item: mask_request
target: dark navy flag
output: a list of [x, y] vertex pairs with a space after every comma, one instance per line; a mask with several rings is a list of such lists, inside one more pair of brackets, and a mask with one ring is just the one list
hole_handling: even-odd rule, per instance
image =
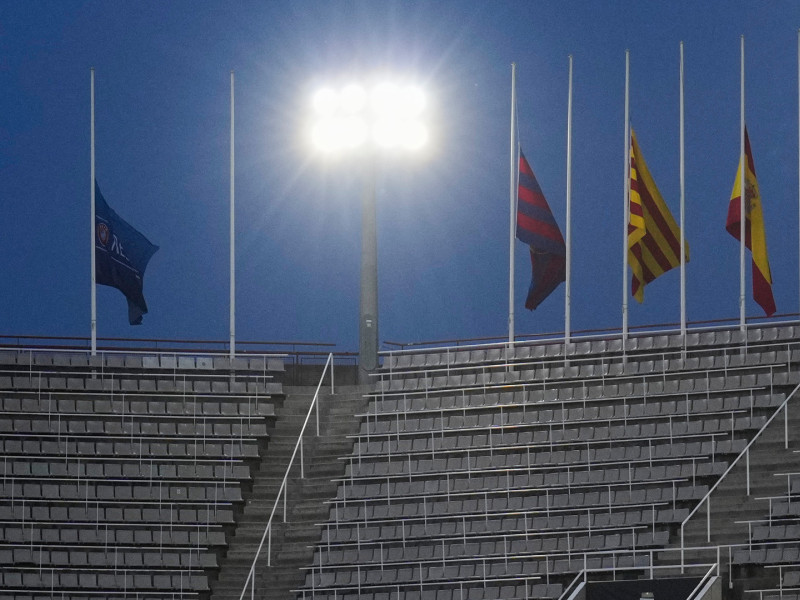
[[540, 187], [528, 162], [520, 150], [516, 237], [530, 247], [532, 274], [532, 280], [525, 303], [526, 308], [533, 310], [562, 282], [566, 280], [566, 246], [560, 230]]
[[95, 180], [95, 259], [96, 283], [117, 288], [125, 295], [128, 303], [129, 321], [131, 325], [141, 324], [143, 314], [148, 312], [143, 292], [143, 278], [146, 267], [153, 254], [158, 250], [158, 246], [154, 245], [143, 235], [121, 218], [108, 206]]

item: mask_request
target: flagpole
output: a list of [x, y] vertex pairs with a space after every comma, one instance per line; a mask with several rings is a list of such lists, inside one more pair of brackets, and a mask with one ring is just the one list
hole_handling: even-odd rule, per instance
[[569, 354], [569, 347], [571, 331], [571, 191], [572, 147], [572, 91], [573, 57], [570, 53], [569, 63], [567, 131], [566, 194], [566, 250], [565, 273], [565, 319], [564, 348], [565, 354]]
[[745, 251], [746, 219], [745, 206], [746, 190], [745, 175], [746, 171], [745, 140], [745, 76], [744, 53], [744, 35], [741, 36], [740, 77], [740, 171], [740, 293], [739, 297], [740, 319], [740, 330], [744, 333], [746, 329], [745, 316], [746, 293], [745, 288]]
[[516, 189], [515, 191], [517, 165], [515, 164], [516, 152], [515, 142], [516, 108], [516, 64], [512, 62], [511, 109], [510, 146], [510, 222], [509, 245], [509, 304], [508, 327], [508, 338], [509, 344], [513, 344], [515, 339], [514, 326], [514, 259], [516, 212]]
[[[798, 29], [798, 200], [799, 204], [798, 207], [799, 211], [798, 215], [798, 231], [800, 234], [800, 29]], [[798, 255], [800, 259], [800, 239], [799, 237]], [[800, 267], [800, 260], [799, 265]]]
[[623, 228], [623, 266], [622, 289], [622, 341], [624, 350], [628, 335], [628, 294], [627, 281], [628, 259], [628, 246], [629, 202], [630, 176], [629, 172], [630, 162], [629, 104], [629, 50], [625, 51], [625, 87], [624, 106], [625, 134], [624, 157]]
[[680, 41], [680, 75], [679, 96], [680, 130], [679, 134], [680, 142], [680, 261], [680, 317], [681, 337], [684, 350], [686, 346], [687, 320], [686, 315], [686, 284], [685, 265], [686, 261], [685, 252], [685, 195], [684, 134], [684, 50], [683, 41]]
[[230, 358], [233, 359], [235, 354], [235, 214], [234, 177], [235, 169], [234, 146], [234, 71], [230, 71], [230, 341], [229, 348]]
[[97, 335], [96, 328], [97, 324], [96, 309], [96, 283], [95, 244], [95, 231], [96, 227], [95, 222], [95, 143], [95, 104], [94, 83], [95, 75], [94, 68], [90, 68], [90, 75], [90, 180], [90, 203], [91, 207], [90, 212], [90, 217], [91, 293], [91, 355], [95, 357], [97, 349]]

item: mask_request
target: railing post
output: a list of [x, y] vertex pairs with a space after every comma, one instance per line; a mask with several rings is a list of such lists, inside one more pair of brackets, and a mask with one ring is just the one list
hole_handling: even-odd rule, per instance
[[710, 523], [711, 519], [711, 498], [709, 495], [706, 501], [707, 505], [707, 542], [710, 543], [710, 531], [711, 527]]
[[[301, 475], [301, 479], [305, 479], [304, 472], [304, 445], [302, 440], [302, 436], [301, 435], [299, 448], [300, 450], [300, 463]], [[287, 483], [287, 487], [288, 489], [288, 485]]]
[[288, 478], [284, 484], [283, 497], [283, 522], [286, 523], [287, 521], [287, 507], [288, 485]]
[[789, 445], [788, 444], [788, 423], [789, 419], [788, 414], [789, 406], [787, 401], [784, 408], [785, 412], [784, 413], [784, 448], [788, 450]]
[[331, 369], [330, 376], [331, 388], [331, 392], [332, 396], [335, 392], [334, 381], [334, 363], [333, 356], [332, 352], [329, 356], [330, 363]]
[[[268, 529], [267, 561], [267, 566], [270, 567], [271, 565], [271, 523]], [[255, 586], [255, 569], [253, 572], [253, 589]]]
[[746, 475], [746, 492], [749, 497], [750, 494], [750, 467], [749, 452], [749, 448], [745, 452]]

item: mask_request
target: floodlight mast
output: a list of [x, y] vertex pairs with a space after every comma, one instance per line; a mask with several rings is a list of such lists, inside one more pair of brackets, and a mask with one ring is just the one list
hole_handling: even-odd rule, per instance
[[375, 186], [377, 151], [399, 149], [411, 151], [420, 150], [427, 142], [429, 133], [419, 118], [425, 107], [425, 96], [419, 88], [384, 82], [369, 90], [357, 83], [350, 83], [338, 91], [328, 87], [320, 90], [311, 98], [317, 120], [312, 129], [312, 140], [317, 149], [328, 154], [341, 153], [363, 149], [366, 155], [362, 196], [362, 240], [359, 319], [359, 351], [358, 384], [368, 384], [372, 373], [378, 368], [378, 280], [376, 198]]

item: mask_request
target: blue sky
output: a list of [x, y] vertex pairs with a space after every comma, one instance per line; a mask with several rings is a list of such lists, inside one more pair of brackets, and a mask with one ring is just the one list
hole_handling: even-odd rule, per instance
[[[639, 2], [630, 1], [440, 2], [7, 1], [0, 3], [0, 261], [0, 334], [89, 335], [89, 68], [96, 68], [97, 178], [109, 205], [160, 247], [144, 277], [149, 311], [140, 327], [129, 327], [124, 296], [112, 288], [98, 287], [98, 335], [193, 339], [228, 338], [229, 72], [236, 72], [237, 336], [239, 340], [298, 340], [332, 342], [344, 351], [357, 349], [361, 172], [358, 159], [323, 160], [312, 152], [305, 134], [312, 92], [319, 84], [386, 72], [417, 80], [428, 90], [432, 143], [426, 155], [379, 160], [377, 188], [381, 340], [409, 341], [505, 334], [508, 304], [508, 170], [511, 62], [517, 62], [520, 141], [563, 231], [565, 223], [567, 56], [574, 55], [572, 330], [621, 325], [624, 51], [631, 51], [631, 119], [653, 176], [677, 218], [679, 196], [678, 43], [685, 41], [687, 237], [693, 258], [687, 268], [687, 308], [690, 321], [738, 316], [738, 248], [723, 227], [739, 153], [739, 38], [746, 35], [747, 121], [762, 195], [778, 313], [798, 312], [798, 42], [800, 2], [775, 0]], [[533, 313], [523, 307], [531, 270], [525, 245], [516, 243], [517, 333], [563, 330], [563, 285]], [[647, 287], [643, 306], [631, 301], [631, 326], [679, 320], [679, 277], [676, 269]], [[760, 310], [748, 294], [747, 314], [757, 316]]]

